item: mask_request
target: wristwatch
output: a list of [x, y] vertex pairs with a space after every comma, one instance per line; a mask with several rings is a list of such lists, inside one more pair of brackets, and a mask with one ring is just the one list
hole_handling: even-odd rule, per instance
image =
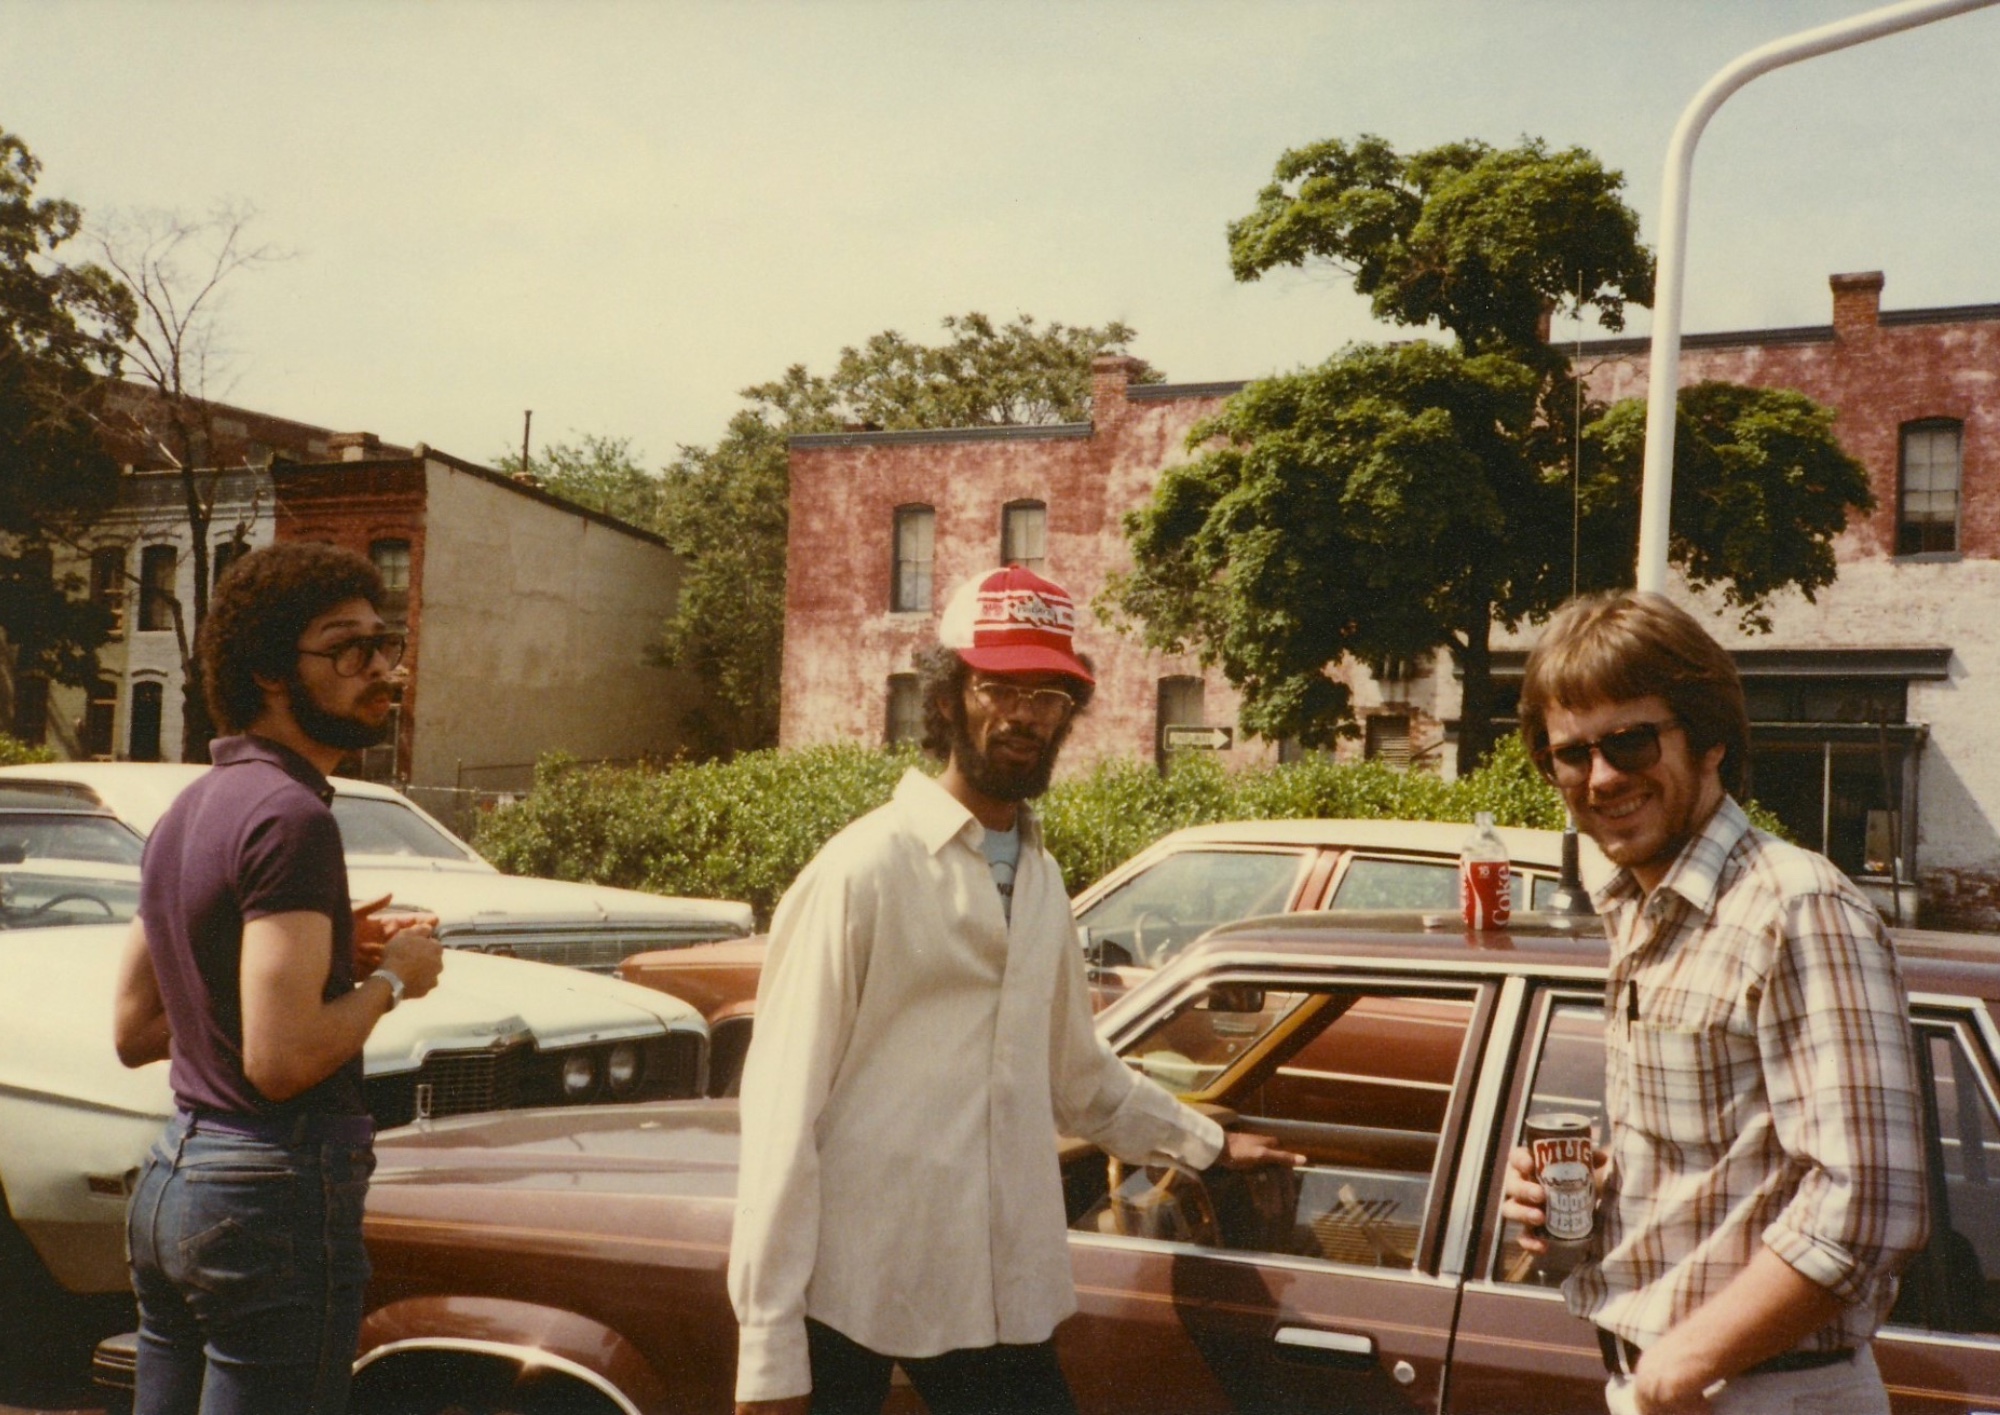
[[378, 967], [367, 980], [380, 979], [386, 982], [390, 988], [391, 998], [388, 1010], [393, 1010], [403, 999], [406, 989], [406, 985], [403, 979], [393, 971], [385, 967]]

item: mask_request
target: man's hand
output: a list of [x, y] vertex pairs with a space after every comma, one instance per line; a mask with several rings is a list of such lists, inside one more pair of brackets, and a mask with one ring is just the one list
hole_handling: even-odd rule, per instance
[[1686, 1338], [1684, 1325], [1671, 1329], [1643, 1353], [1632, 1377], [1632, 1397], [1641, 1415], [1707, 1415], [1711, 1408], [1709, 1395], [1723, 1384], [1715, 1378], [1713, 1363], [1696, 1352]]
[[421, 924], [434, 930], [438, 921], [434, 914], [412, 911], [381, 913], [390, 903], [393, 896], [385, 895], [354, 907], [354, 968], [356, 978], [364, 978], [382, 964], [384, 944], [395, 933]]
[[808, 1415], [811, 1399], [810, 1394], [776, 1400], [735, 1402], [735, 1415]]
[[1296, 1167], [1307, 1163], [1307, 1156], [1279, 1149], [1271, 1137], [1239, 1132], [1228, 1132], [1225, 1136], [1225, 1147], [1217, 1162], [1225, 1169], [1242, 1170], [1273, 1165]]
[[1518, 1241], [1524, 1251], [1539, 1254], [1547, 1253], [1547, 1243], [1535, 1232], [1545, 1220], [1545, 1193], [1535, 1178], [1532, 1152], [1525, 1146], [1516, 1146], [1511, 1151], [1503, 1177], [1501, 1212], [1503, 1219], [1521, 1224], [1523, 1228]]
[[[1503, 1176], [1501, 1212], [1503, 1220], [1515, 1221], [1523, 1226], [1517, 1242], [1523, 1251], [1540, 1255], [1548, 1252], [1548, 1244], [1536, 1231], [1545, 1221], [1546, 1194], [1536, 1178], [1532, 1153], [1527, 1146], [1516, 1146], [1511, 1150]], [[1609, 1175], [1611, 1154], [1602, 1147], [1593, 1147], [1593, 1205], [1602, 1198]]]
[[436, 986], [443, 967], [443, 948], [432, 932], [433, 923], [422, 921], [401, 929], [388, 938], [382, 946], [377, 966], [393, 972], [405, 983], [405, 999], [421, 998]]

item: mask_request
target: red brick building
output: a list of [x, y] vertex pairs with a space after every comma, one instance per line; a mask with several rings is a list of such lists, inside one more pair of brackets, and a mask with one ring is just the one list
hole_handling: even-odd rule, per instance
[[[1988, 731], [1984, 694], [2000, 675], [2000, 304], [1884, 312], [1881, 274], [1833, 276], [1833, 318], [1826, 326], [1689, 335], [1683, 341], [1682, 378], [1792, 388], [1836, 409], [1842, 443], [1868, 467], [1878, 506], [1840, 539], [1841, 580], [1811, 605], [1795, 594], [1774, 606], [1771, 635], [1741, 635], [1718, 603], [1704, 606], [1744, 670], [1756, 726], [1756, 790], [1807, 843], [1823, 846], [1892, 909], [1913, 910], [1917, 881], [1927, 922], [2000, 927], [2000, 735]], [[929, 640], [945, 594], [964, 577], [1007, 559], [1024, 559], [1068, 586], [1085, 607], [1128, 562], [1120, 517], [1148, 499], [1164, 468], [1185, 460], [1187, 431], [1242, 385], [1132, 385], [1126, 361], [1106, 358], [1097, 366], [1093, 422], [1073, 426], [811, 436], [793, 440], [791, 542], [781, 741], [888, 740], [913, 733], [911, 653]], [[1077, 730], [1070, 760], [1155, 754], [1168, 721], [1235, 728], [1235, 695], [1191, 660], [1154, 656], [1085, 612], [1079, 638], [1100, 664], [1100, 696]], [[1378, 683], [1346, 667], [1365, 735], [1350, 751], [1449, 767], [1459, 687], [1443, 661], [1410, 682]], [[1586, 342], [1581, 359], [1593, 393], [1608, 400], [1644, 396], [1648, 343], [1623, 339]], [[1277, 750], [1236, 734], [1226, 760], [1269, 760]], [[1500, 661], [1517, 674], [1527, 640]]]

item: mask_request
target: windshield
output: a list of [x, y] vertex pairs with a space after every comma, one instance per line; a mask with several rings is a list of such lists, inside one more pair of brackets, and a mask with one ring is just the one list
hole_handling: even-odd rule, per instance
[[1192, 940], [1213, 927], [1256, 915], [1284, 911], [1309, 857], [1305, 851], [1184, 850], [1170, 855], [1118, 887], [1079, 916], [1078, 925], [1089, 930], [1092, 941], [1116, 944], [1137, 964], [1158, 968]]
[[401, 801], [336, 794], [331, 805], [347, 855], [386, 855], [464, 861], [469, 857], [456, 841]]
[[13, 929], [127, 921], [137, 912], [141, 841], [130, 829], [106, 817], [55, 814], [0, 814], [0, 927]]

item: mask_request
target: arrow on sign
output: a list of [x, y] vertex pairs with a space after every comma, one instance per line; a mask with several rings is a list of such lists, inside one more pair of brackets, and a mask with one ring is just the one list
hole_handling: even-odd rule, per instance
[[1231, 748], [1233, 741], [1233, 729], [1228, 727], [1189, 725], [1169, 725], [1164, 728], [1164, 744], [1167, 750], [1188, 749], [1226, 750]]

